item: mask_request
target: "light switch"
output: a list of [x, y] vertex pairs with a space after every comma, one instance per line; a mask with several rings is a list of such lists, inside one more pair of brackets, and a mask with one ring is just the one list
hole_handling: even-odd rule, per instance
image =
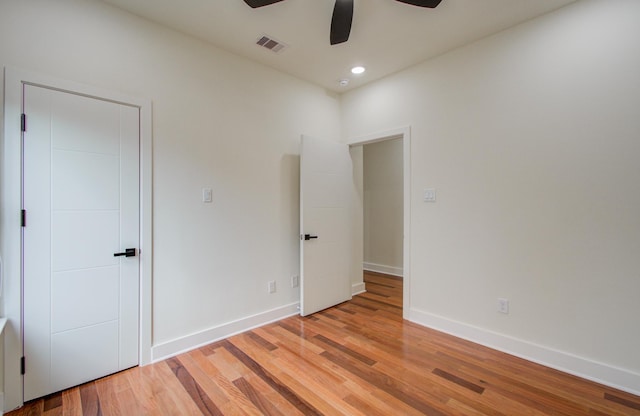
[[212, 189], [210, 188], [202, 188], [202, 202], [207, 203], [211, 203], [212, 201]]
[[436, 202], [436, 192], [435, 188], [429, 188], [424, 190], [423, 198], [424, 202]]

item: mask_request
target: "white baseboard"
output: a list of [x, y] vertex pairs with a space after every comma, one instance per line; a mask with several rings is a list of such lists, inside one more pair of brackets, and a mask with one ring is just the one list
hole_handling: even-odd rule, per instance
[[285, 306], [227, 323], [192, 334], [153, 346], [151, 354], [153, 363], [197, 348], [243, 332], [295, 315], [299, 314], [299, 301]]
[[363, 269], [369, 271], [381, 273], [396, 276], [403, 277], [403, 269], [400, 267], [396, 267], [378, 264], [366, 262], [363, 262]]
[[505, 335], [418, 310], [413, 309], [409, 311], [408, 320], [433, 329], [495, 349], [548, 367], [640, 396], [640, 374], [557, 350]]
[[364, 282], [360, 282], [362, 283], [352, 284], [352, 296], [354, 296], [358, 294], [366, 292], [365, 285], [365, 283]]

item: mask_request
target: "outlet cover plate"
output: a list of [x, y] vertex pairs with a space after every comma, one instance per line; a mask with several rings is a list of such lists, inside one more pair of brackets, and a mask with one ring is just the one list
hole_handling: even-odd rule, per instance
[[423, 198], [424, 202], [436, 202], [436, 189], [434, 188], [426, 188], [428, 189], [424, 189]]

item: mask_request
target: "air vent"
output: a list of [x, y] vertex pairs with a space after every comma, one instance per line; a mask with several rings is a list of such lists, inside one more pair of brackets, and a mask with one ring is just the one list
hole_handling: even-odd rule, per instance
[[286, 48], [286, 45], [281, 42], [274, 39], [268, 36], [264, 35], [257, 40], [256, 44], [265, 48], [275, 53], [280, 52]]

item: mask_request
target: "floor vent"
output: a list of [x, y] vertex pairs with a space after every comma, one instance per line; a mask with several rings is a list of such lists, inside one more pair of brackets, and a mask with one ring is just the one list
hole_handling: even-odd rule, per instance
[[272, 52], [276, 53], [280, 52], [286, 48], [286, 45], [281, 42], [274, 39], [268, 36], [264, 35], [257, 40], [256, 44], [265, 48], [272, 51]]

